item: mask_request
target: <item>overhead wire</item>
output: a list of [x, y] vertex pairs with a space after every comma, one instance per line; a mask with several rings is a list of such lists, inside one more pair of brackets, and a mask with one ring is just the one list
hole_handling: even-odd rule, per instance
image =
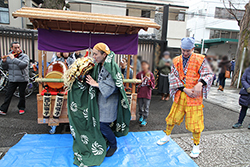
[[[97, 0], [92, 1], [88, 0], [83, 1], [71, 0], [73, 1], [69, 1], [69, 3], [83, 3], [99, 5], [106, 6], [122, 8], [131, 9], [145, 10], [146, 11], [163, 12], [158, 8], [159, 9], [154, 9], [138, 7], [128, 6], [115, 4], [110, 1], [108, 2], [110, 3], [106, 3], [102, 1], [95, 1]], [[187, 12], [179, 12], [171, 11], [170, 9], [169, 13], [177, 14], [182, 13], [186, 15], [187, 16], [191, 15], [189, 16], [211, 17], [215, 17], [215, 14], [212, 14], [198, 13], [186, 11]], [[206, 25], [213, 25], [225, 22], [225, 21], [227, 21], [222, 18], [221, 20], [217, 20], [212, 22], [206, 23]], [[199, 29], [204, 28], [204, 25], [203, 25], [195, 28], [195, 29]], [[147, 13], [144, 14], [146, 15], [141, 15], [142, 17], [146, 17]], [[164, 7], [162, 5], [158, 5], [160, 6]], [[243, 2], [242, 4], [244, 4]], [[218, 19], [220, 19], [219, 17]], [[229, 18], [228, 20], [230, 20]]]
[[[73, 1], [69, 1], [69, 3], [83, 3], [99, 5], [104, 6], [116, 7], [120, 8], [133, 9], [144, 10], [149, 11], [160, 12], [164, 12], [162, 11], [158, 8], [159, 9], [149, 9], [150, 7], [148, 8], [136, 7], [120, 5], [115, 4], [110, 1], [108, 2], [110, 3], [105, 3], [102, 1], [94, 1], [86, 0], [82, 1], [72, 0]], [[179, 14], [177, 13], [182, 13], [186, 15], [205, 16], [208, 17], [214, 17], [214, 14], [206, 14], [202, 13], [186, 12], [188, 11], [184, 12], [175, 12], [170, 10], [169, 13], [174, 13]], [[158, 5], [161, 6], [162, 6], [163, 9], [163, 5]]]
[[[206, 27], [208, 25], [213, 25], [225, 22], [227, 20], [217, 20], [212, 22], [206, 23]], [[204, 25], [200, 26], [199, 26], [194, 29], [199, 29], [204, 28]]]

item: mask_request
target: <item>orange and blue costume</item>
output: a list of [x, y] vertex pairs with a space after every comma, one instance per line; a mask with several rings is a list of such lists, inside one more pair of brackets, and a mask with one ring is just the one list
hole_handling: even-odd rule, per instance
[[[203, 96], [206, 98], [209, 90], [212, 84], [213, 74], [209, 65], [203, 55], [192, 53], [187, 61], [186, 65], [183, 65], [183, 56], [181, 55], [173, 59], [173, 65], [171, 69], [170, 78], [170, 94], [174, 97], [174, 101], [169, 114], [166, 119], [167, 126], [165, 132], [168, 135], [170, 135], [175, 124], [180, 125], [183, 120], [185, 115], [185, 123], [186, 129], [193, 133], [194, 143], [196, 145], [198, 145], [200, 141], [200, 137], [201, 133], [204, 129], [203, 103]], [[205, 85], [203, 86], [202, 95], [194, 98], [189, 97], [185, 92], [181, 91], [180, 87], [181, 88], [185, 87], [189, 89], [193, 88], [197, 83], [202, 81]]]

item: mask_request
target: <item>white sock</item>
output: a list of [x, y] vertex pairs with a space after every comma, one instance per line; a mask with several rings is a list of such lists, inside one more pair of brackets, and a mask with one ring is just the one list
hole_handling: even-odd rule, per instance
[[199, 145], [194, 145], [193, 148], [193, 152], [195, 153], [200, 152]]
[[170, 135], [165, 135], [162, 139], [163, 141], [167, 141], [170, 140]]

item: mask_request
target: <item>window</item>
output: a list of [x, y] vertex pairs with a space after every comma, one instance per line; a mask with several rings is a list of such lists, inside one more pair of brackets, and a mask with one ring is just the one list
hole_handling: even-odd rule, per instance
[[151, 18], [150, 17], [151, 12], [148, 10], [142, 10], [141, 13], [141, 17]]
[[228, 31], [221, 31], [221, 38], [230, 38], [230, 33], [232, 32]]
[[[215, 18], [226, 19], [234, 20], [235, 19], [233, 15], [232, 15], [224, 8], [216, 7], [215, 12], [214, 18], [215, 16]], [[244, 10], [239, 10], [235, 11], [235, 14], [240, 21], [242, 19], [245, 12]]]
[[238, 39], [238, 32], [233, 31], [219, 30], [210, 30], [210, 39], [219, 38], [225, 38], [234, 39]]
[[180, 13], [176, 16], [178, 16], [176, 20], [181, 21], [185, 21], [185, 14], [184, 13]]
[[220, 38], [220, 30], [210, 30], [210, 39], [216, 38]]
[[239, 33], [237, 32], [232, 32], [231, 37], [233, 39], [238, 39], [239, 35]]
[[181, 21], [185, 21], [185, 12], [182, 11], [178, 9], [179, 10], [175, 9], [170, 9], [169, 14], [169, 20]]
[[129, 9], [126, 9], [126, 16], [129, 16]]
[[5, 24], [9, 24], [9, 11], [8, 4], [8, 0], [0, 0], [0, 23]]

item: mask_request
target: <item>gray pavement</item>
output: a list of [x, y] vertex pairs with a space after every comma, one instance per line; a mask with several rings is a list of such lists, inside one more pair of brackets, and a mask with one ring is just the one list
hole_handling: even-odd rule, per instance
[[[247, 129], [229, 130], [225, 130], [213, 131], [203, 132], [200, 145], [200, 150], [202, 151], [200, 155], [197, 159], [193, 160], [201, 167], [249, 167], [250, 165], [250, 130]], [[191, 138], [191, 134], [180, 134], [176, 135], [172, 135], [172, 139], [189, 155], [193, 146]]]
[[[230, 87], [231, 79], [227, 79], [226, 82], [226, 87], [224, 91], [225, 92], [217, 91], [218, 87], [212, 86], [214, 87], [211, 87], [209, 94], [207, 99], [204, 100], [207, 102], [209, 102], [225, 108], [239, 113], [241, 108], [241, 107], [238, 103], [240, 95], [239, 94], [239, 89], [237, 89]], [[250, 111], [249, 109], [247, 115], [250, 116]]]
[[[200, 146], [201, 152], [199, 158], [193, 160], [201, 167], [215, 166], [228, 167], [250, 167], [250, 130], [246, 128], [249, 121], [249, 117], [247, 117], [244, 122], [244, 128], [240, 129], [231, 129], [231, 125], [228, 125], [228, 129], [219, 130], [215, 130], [209, 131], [207, 126], [210, 125], [209, 121], [211, 121], [218, 125], [215, 121], [211, 118], [206, 117], [207, 115], [206, 106], [204, 110], [205, 115], [205, 130], [202, 134]], [[209, 94], [208, 99], [204, 100], [204, 104], [209, 103], [216, 105], [228, 110], [227, 114], [223, 112], [226, 115], [215, 114], [214, 117], [219, 117], [224, 125], [224, 118], [228, 118], [228, 114], [238, 113], [236, 115], [235, 122], [230, 123], [232, 124], [237, 122], [238, 114], [240, 111], [241, 106], [238, 104], [239, 96], [239, 89], [229, 88], [230, 82], [228, 78], [226, 88], [223, 92], [217, 91], [217, 87], [212, 87]], [[190, 132], [189, 134], [174, 134], [171, 136], [174, 141], [189, 155], [193, 146], [191, 138], [192, 136]], [[247, 115], [249, 116], [249, 109]]]
[[[243, 126], [246, 127], [239, 130], [235, 130], [231, 128], [233, 124], [237, 122], [240, 108], [238, 104], [239, 90], [232, 89], [227, 86], [223, 93], [216, 91], [217, 87], [212, 87], [210, 94], [208, 99], [204, 101], [205, 128], [203, 134], [202, 133], [201, 146], [202, 152], [199, 158], [194, 160], [200, 167], [211, 166], [249, 166], [250, 152], [249, 146], [250, 142], [250, 132], [246, 128], [250, 120], [250, 116], [246, 116]], [[17, 143], [25, 133], [34, 134], [41, 134], [48, 133], [50, 128], [46, 125], [37, 124], [36, 96], [34, 93], [31, 97], [27, 98], [26, 114], [22, 115], [18, 115], [16, 106], [18, 102], [18, 99], [14, 97], [13, 98], [9, 111], [6, 116], [0, 116], [0, 159], [8, 149]], [[169, 112], [171, 107], [172, 101], [160, 101], [160, 96], [154, 95], [152, 98], [150, 108], [150, 114], [148, 120], [148, 125], [145, 127], [139, 127], [138, 121], [131, 121], [130, 126], [130, 131], [136, 132], [137, 131], [141, 131], [164, 130], [166, 125], [165, 118]], [[185, 124], [184, 122], [179, 126], [175, 127], [172, 133], [172, 138], [189, 154], [192, 148], [191, 133], [185, 129]], [[4, 99], [4, 93], [0, 91], [0, 105]], [[63, 127], [62, 125], [57, 129], [57, 133], [66, 133], [62, 131]]]
[[205, 99], [205, 101], [213, 103], [233, 111], [237, 112], [241, 111], [239, 109], [241, 108], [238, 102], [240, 95], [238, 94], [239, 92], [239, 90], [235, 89], [227, 89], [222, 92], [217, 90], [217, 87], [212, 87], [209, 93], [208, 98], [209, 99]]

